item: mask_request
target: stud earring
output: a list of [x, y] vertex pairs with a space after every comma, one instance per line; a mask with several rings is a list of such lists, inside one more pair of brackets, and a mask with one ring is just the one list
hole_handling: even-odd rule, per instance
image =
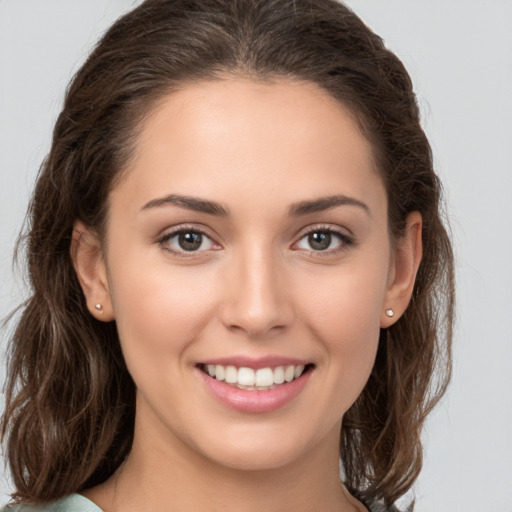
[[100, 305], [99, 303], [95, 305], [95, 309], [100, 312], [103, 312], [103, 308], [101, 304]]
[[386, 316], [390, 318], [392, 318], [394, 315], [395, 314], [393, 309], [386, 309], [385, 312]]

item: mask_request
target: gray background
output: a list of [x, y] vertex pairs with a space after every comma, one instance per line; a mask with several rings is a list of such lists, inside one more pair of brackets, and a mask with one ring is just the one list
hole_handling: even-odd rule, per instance
[[[415, 488], [418, 512], [512, 512], [512, 95], [512, 0], [351, 0], [347, 2], [402, 59], [413, 77], [423, 115], [424, 125], [433, 145], [437, 169], [446, 186], [449, 215], [457, 254], [458, 310], [453, 383], [447, 396], [429, 420], [425, 434], [425, 467]], [[100, 34], [113, 20], [136, 3], [131, 0], [0, 0], [0, 283], [0, 318], [6, 315], [25, 295], [23, 280], [12, 268], [12, 251], [39, 164], [49, 148], [50, 137], [66, 85]], [[9, 489], [8, 472], [0, 465], [0, 503], [7, 502]], [[5, 348], [6, 332], [1, 333], [0, 351]]]

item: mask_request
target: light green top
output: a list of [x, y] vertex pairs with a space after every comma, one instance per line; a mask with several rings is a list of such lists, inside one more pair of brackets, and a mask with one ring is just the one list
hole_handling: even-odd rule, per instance
[[91, 501], [79, 494], [73, 494], [52, 503], [41, 505], [15, 504], [6, 505], [0, 512], [102, 512], [102, 510]]

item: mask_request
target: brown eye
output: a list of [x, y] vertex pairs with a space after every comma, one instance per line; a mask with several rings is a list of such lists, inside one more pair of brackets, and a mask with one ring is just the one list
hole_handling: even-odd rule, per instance
[[178, 254], [191, 253], [195, 252], [200, 253], [214, 249], [216, 244], [205, 234], [199, 231], [188, 229], [182, 229], [167, 234], [159, 240], [159, 244], [168, 251]]
[[295, 250], [299, 249], [315, 253], [319, 253], [334, 254], [341, 250], [346, 249], [355, 243], [353, 237], [341, 231], [336, 230], [332, 228], [325, 228], [319, 227], [316, 229], [312, 229], [309, 233], [305, 233], [294, 246]]
[[332, 236], [330, 232], [324, 232], [318, 231], [320, 232], [313, 232], [308, 235], [308, 241], [309, 245], [313, 250], [322, 251], [327, 249], [330, 247], [332, 240]]
[[198, 250], [201, 246], [203, 242], [203, 236], [201, 233], [193, 232], [183, 232], [178, 235], [178, 244], [180, 248], [186, 251], [194, 251]]

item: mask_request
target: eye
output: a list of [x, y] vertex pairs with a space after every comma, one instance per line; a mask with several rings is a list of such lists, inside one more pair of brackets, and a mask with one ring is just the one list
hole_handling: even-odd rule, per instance
[[348, 235], [341, 233], [330, 228], [317, 228], [307, 233], [297, 242], [296, 247], [304, 250], [318, 252], [334, 252], [341, 249], [345, 246], [351, 245], [354, 241]]
[[181, 229], [164, 235], [159, 241], [159, 244], [165, 248], [165, 249], [175, 253], [188, 253], [208, 251], [214, 248], [215, 246], [214, 242], [204, 233], [200, 231], [192, 229]]

